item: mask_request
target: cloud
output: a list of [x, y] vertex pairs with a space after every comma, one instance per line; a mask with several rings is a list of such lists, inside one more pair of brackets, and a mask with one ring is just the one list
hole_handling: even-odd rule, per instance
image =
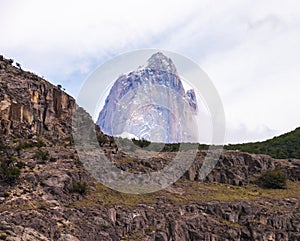
[[[254, 129], [266, 124], [271, 129], [277, 130], [281, 133], [291, 130], [299, 126], [300, 114], [297, 110], [297, 106], [300, 100], [298, 93], [300, 89], [300, 84], [298, 77], [300, 74], [299, 44], [300, 38], [300, 18], [293, 14], [294, 10], [290, 7], [290, 14], [283, 10], [284, 14], [280, 12], [275, 14], [272, 10], [261, 17], [255, 18], [251, 15], [245, 23], [248, 27], [245, 32], [242, 39], [231, 48], [211, 54], [208, 58], [203, 61], [203, 65], [215, 83], [221, 94], [225, 108], [228, 123], [236, 123], [238, 128], [238, 123], [246, 123], [248, 128]], [[266, 131], [267, 135], [256, 133], [256, 140], [260, 140], [270, 136], [271, 132]], [[230, 135], [230, 141], [235, 141], [234, 135]]]
[[280, 134], [278, 131], [270, 129], [270, 128], [265, 125], [258, 125], [254, 128], [249, 128], [246, 124], [242, 123], [228, 123], [228, 130], [226, 134], [225, 141], [225, 143], [230, 143], [232, 144], [250, 142], [254, 142], [262, 140], [265, 140]]
[[36, 0], [20, 1], [0, 1], [1, 5], [0, 14], [0, 49], [6, 57], [13, 58], [22, 64], [23, 68], [32, 70], [46, 77], [55, 84], [61, 83], [72, 95], [76, 96], [82, 83], [97, 66], [116, 55], [139, 48], [159, 48], [177, 52], [191, 58], [207, 72], [218, 90], [223, 101], [228, 125], [228, 141], [234, 142], [242, 140], [260, 140], [271, 136], [275, 133], [283, 133], [299, 126], [300, 114], [298, 110], [300, 83], [298, 79], [300, 75], [300, 3], [295, 0], [286, 0], [283, 5], [279, 0], [266, 1], [250, 0], [241, 1], [237, 0], [215, 1], [208, 0], [200, 1], [195, 0], [177, 1], [139, 0], [119, 1], [40, 1]]
[[177, 19], [186, 19], [196, 1], [186, 1], [183, 5], [178, 1], [169, 2], [149, 1], [49, 1], [34, 1], [12, 1], [4, 3], [1, 12], [1, 36], [0, 43], [5, 52], [23, 56], [40, 69], [44, 71], [52, 71], [56, 69], [62, 70], [63, 74], [69, 74], [78, 68], [78, 60], [83, 61], [87, 58], [100, 59], [107, 54], [138, 47], [141, 43], [147, 43], [149, 40], [162, 33], [169, 27], [178, 23]]

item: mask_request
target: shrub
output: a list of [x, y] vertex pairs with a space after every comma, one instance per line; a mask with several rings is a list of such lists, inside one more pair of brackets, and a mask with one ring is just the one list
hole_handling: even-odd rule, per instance
[[39, 140], [38, 140], [35, 144], [35, 146], [39, 148], [47, 146], [46, 145], [43, 141]]
[[41, 205], [37, 208], [41, 210], [47, 211], [47, 207], [45, 205]]
[[99, 144], [101, 147], [106, 143], [106, 139], [105, 135], [101, 134], [97, 134], [97, 139], [99, 143]]
[[38, 149], [35, 154], [34, 157], [36, 159], [48, 160], [49, 158], [49, 152], [47, 151], [43, 151], [39, 149]]
[[78, 182], [74, 184], [72, 190], [72, 192], [79, 193], [81, 195], [85, 195], [87, 192], [88, 186], [86, 182]]
[[29, 143], [25, 142], [27, 143], [22, 143], [17, 146], [16, 149], [18, 151], [22, 150], [23, 149], [28, 149], [33, 147], [35, 146], [31, 143]]
[[23, 69], [21, 67], [21, 64], [17, 62], [16, 61], [16, 65], [19, 69]]
[[16, 167], [20, 169], [24, 168], [25, 164], [23, 161], [19, 161], [16, 163]]
[[0, 180], [1, 184], [5, 184], [12, 185], [19, 179], [21, 173], [21, 169], [24, 165], [20, 163], [17, 162], [17, 158], [14, 155], [14, 151], [11, 147], [6, 145], [1, 139], [0, 142]]
[[14, 62], [14, 60], [12, 59], [7, 59], [7, 61], [11, 66]]
[[284, 173], [280, 170], [271, 170], [264, 173], [260, 176], [258, 180], [261, 185], [266, 188], [277, 189], [282, 189], [286, 188], [286, 183], [287, 179]]
[[0, 176], [2, 181], [7, 184], [11, 185], [15, 183], [19, 178], [21, 173], [21, 171], [18, 167], [14, 166], [9, 166], [7, 167], [2, 167], [0, 171]]
[[16, 148], [18, 150], [27, 149], [35, 147], [42, 148], [40, 147], [45, 147], [46, 145], [43, 141], [39, 140], [36, 142], [24, 142], [19, 144]]

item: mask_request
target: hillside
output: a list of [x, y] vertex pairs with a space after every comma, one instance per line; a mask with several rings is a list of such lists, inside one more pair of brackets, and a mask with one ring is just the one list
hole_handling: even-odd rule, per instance
[[232, 150], [238, 150], [251, 153], [262, 154], [266, 154], [271, 156], [275, 158], [283, 159], [292, 158], [300, 159], [300, 128], [298, 128], [293, 131], [287, 133], [273, 138], [262, 142], [257, 142], [241, 144], [233, 144], [225, 146], [225, 149]]
[[[278, 160], [266, 155], [251, 154], [238, 151], [224, 151], [217, 161], [214, 156], [208, 157], [208, 152], [204, 150], [198, 152], [192, 165], [178, 181], [166, 189], [153, 193], [142, 195], [124, 194], [108, 188], [95, 180], [85, 168], [73, 146], [71, 118], [76, 105], [74, 99], [42, 78], [13, 66], [10, 61], [0, 57], [0, 235], [0, 240], [13, 241], [29, 240], [34, 241], [159, 241], [191, 241], [208, 240], [213, 241], [274, 240], [298, 241], [300, 237], [300, 161], [296, 159], [290, 160]], [[104, 135], [91, 121], [91, 117], [82, 110], [82, 120], [88, 119], [83, 127], [86, 135], [96, 131], [100, 146], [100, 151], [117, 167], [127, 172], [144, 173], [160, 170], [173, 160], [175, 153], [172, 144], [156, 156], [139, 158], [130, 155], [120, 148], [114, 138]], [[287, 176], [286, 189], [264, 189], [257, 181], [262, 174], [271, 170], [279, 170]], [[200, 176], [205, 158], [211, 163], [218, 162], [213, 171], [204, 177]]]

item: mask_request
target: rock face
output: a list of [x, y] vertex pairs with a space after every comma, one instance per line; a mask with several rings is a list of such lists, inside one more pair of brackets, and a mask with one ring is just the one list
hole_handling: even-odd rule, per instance
[[69, 133], [70, 134], [72, 110], [76, 101], [57, 87], [53, 85], [32, 73], [23, 71], [12, 66], [9, 61], [2, 58], [1, 56], [0, 63], [0, 118], [1, 122], [0, 127], [0, 135], [12, 136], [20, 138], [33, 138], [39, 135], [49, 136], [54, 141], [58, 141]]
[[[199, 151], [192, 165], [185, 173], [184, 178], [191, 181], [198, 181], [210, 183], [215, 182], [237, 186], [243, 186], [254, 183], [258, 176], [265, 171], [279, 169], [285, 173], [289, 180], [296, 181], [300, 181], [300, 177], [299, 173], [300, 169], [300, 161], [296, 159], [290, 160], [276, 160], [267, 155], [250, 154], [248, 153], [237, 151], [223, 151], [213, 170], [208, 175], [203, 177], [202, 173], [202, 168], [205, 158], [210, 162], [214, 161], [214, 157], [209, 157], [207, 151]], [[161, 154], [157, 157], [153, 158], [139, 159], [131, 158], [133, 159], [125, 161], [121, 158], [122, 154], [115, 156], [113, 161], [118, 167], [125, 171], [132, 171], [145, 173], [151, 171], [157, 171], [163, 168], [171, 162], [175, 154], [165, 152]]]
[[141, 67], [137, 70], [121, 76], [116, 80], [105, 102], [105, 104], [99, 115], [97, 122], [103, 132], [109, 135], [116, 136], [135, 137], [156, 142], [170, 143], [179, 142], [196, 142], [198, 138], [196, 117], [197, 113], [197, 102], [194, 90], [185, 91], [175, 66], [171, 60], [159, 52], [149, 58], [147, 67]]

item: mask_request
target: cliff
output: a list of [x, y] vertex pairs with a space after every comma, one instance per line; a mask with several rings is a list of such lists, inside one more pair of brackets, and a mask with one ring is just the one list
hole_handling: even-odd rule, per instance
[[20, 69], [13, 66], [9, 60], [5, 60], [1, 55], [0, 62], [0, 105], [1, 109], [0, 116], [1, 123], [0, 128], [0, 134], [9, 137], [29, 139], [36, 139], [40, 135], [46, 137], [53, 142], [60, 141], [65, 137], [70, 134], [72, 112], [75, 102], [75, 100], [60, 89], [34, 74]]

